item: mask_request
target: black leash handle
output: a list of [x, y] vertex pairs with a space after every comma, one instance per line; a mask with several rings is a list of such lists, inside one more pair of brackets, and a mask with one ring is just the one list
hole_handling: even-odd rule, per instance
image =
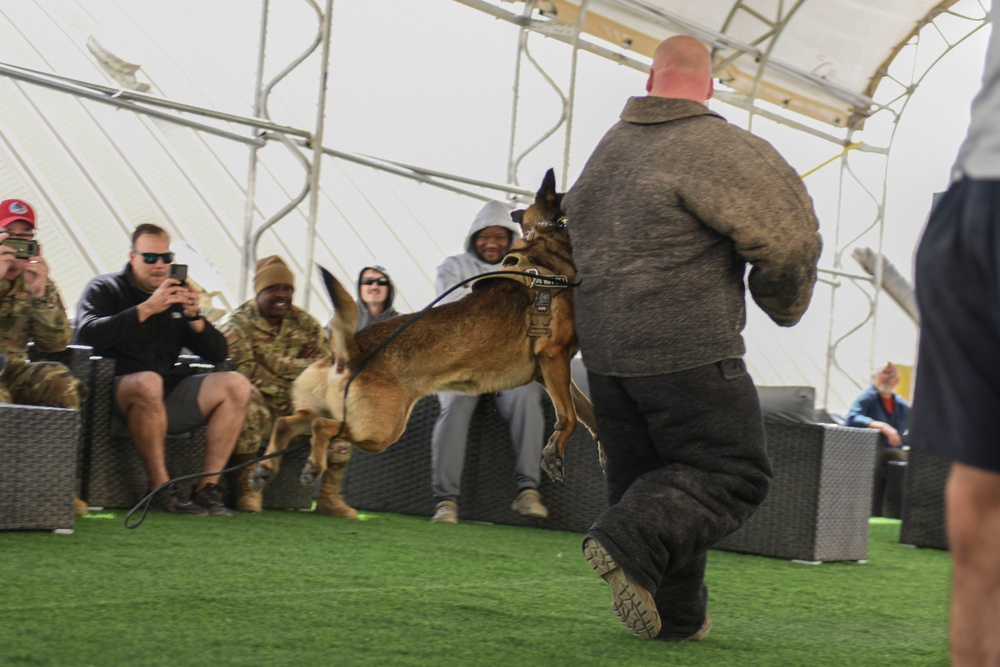
[[[295, 445], [224, 469], [218, 472], [208, 472], [194, 473], [171, 479], [152, 490], [133, 507], [127, 514], [125, 518], [125, 526], [128, 530], [137, 528], [143, 523], [149, 510], [149, 505], [158, 492], [172, 484], [189, 480], [218, 475], [223, 475], [265, 460], [297, 451], [309, 445], [307, 440]], [[142, 513], [138, 521], [130, 525], [130, 518], [142, 507]]]

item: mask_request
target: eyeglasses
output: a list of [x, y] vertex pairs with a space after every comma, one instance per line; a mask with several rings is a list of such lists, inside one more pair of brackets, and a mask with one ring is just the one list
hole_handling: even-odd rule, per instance
[[161, 253], [145, 252], [138, 252], [132, 251], [142, 256], [144, 262], [151, 265], [156, 263], [158, 260], [162, 259], [163, 263], [168, 264], [172, 263], [174, 258], [174, 253], [172, 252]]
[[360, 280], [361, 285], [371, 285], [376, 284], [380, 286], [389, 286], [389, 280], [383, 277], [379, 278], [368, 277]]

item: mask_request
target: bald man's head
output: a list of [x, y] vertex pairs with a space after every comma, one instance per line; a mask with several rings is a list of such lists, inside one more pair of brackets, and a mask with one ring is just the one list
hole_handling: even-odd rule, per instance
[[650, 96], [690, 99], [704, 104], [713, 94], [711, 54], [705, 44], [691, 36], [679, 35], [667, 39], [660, 43], [655, 51], [646, 88]]

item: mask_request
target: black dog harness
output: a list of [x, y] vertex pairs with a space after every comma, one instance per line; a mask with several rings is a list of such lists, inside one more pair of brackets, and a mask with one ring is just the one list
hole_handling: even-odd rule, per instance
[[[554, 273], [546, 268], [535, 265], [520, 251], [506, 254], [501, 263], [502, 269], [477, 279], [473, 284], [473, 289], [480, 280], [499, 278], [506, 278], [518, 282], [533, 291], [535, 296], [531, 311], [529, 312], [530, 322], [527, 334], [529, 338], [552, 338], [551, 323], [552, 316], [551, 307], [554, 292], [572, 286], [567, 276]], [[527, 241], [534, 239], [534, 231], [529, 231], [523, 238]]]

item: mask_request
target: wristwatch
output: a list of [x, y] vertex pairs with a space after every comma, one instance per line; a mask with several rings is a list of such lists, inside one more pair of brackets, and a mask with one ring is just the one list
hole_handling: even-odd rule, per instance
[[204, 316], [201, 309], [199, 308], [196, 314], [192, 316], [184, 315], [184, 318], [188, 321], [195, 321], [199, 320], [204, 319]]

